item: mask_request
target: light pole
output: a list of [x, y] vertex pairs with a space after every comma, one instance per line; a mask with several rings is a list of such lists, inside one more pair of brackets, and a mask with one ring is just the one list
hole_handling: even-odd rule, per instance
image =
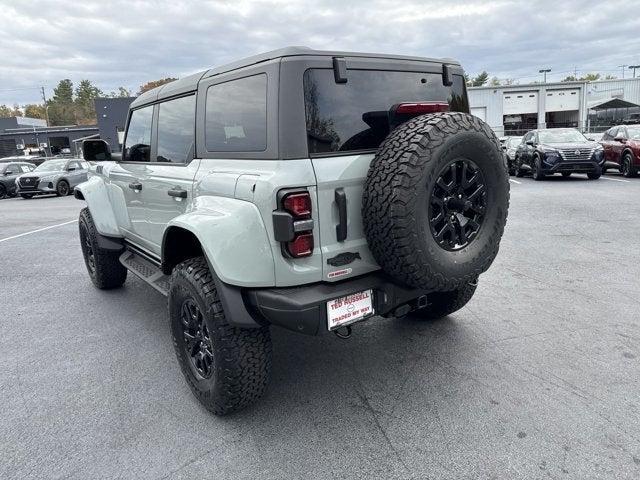
[[551, 69], [540, 69], [539, 72], [543, 74], [543, 79], [544, 77], [543, 83], [547, 84], [546, 83], [546, 79], [547, 73], [551, 72]]
[[621, 68], [622, 75], [622, 79], [626, 78], [624, 76], [625, 68], [629, 65], [624, 64], [617, 67]]
[[633, 70], [633, 78], [636, 78], [636, 69], [639, 69], [640, 67], [640, 65], [632, 65], [628, 66], [628, 68]]

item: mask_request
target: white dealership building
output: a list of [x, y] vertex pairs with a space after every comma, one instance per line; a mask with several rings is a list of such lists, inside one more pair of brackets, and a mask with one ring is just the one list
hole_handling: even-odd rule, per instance
[[468, 87], [471, 113], [487, 122], [499, 136], [508, 135], [521, 135], [527, 131], [535, 128], [576, 127], [585, 132], [602, 132], [612, 125], [619, 124], [628, 114], [640, 112], [640, 78], [632, 78], [617, 80], [606, 80], [590, 82], [579, 81], [554, 83], [498, 86]]

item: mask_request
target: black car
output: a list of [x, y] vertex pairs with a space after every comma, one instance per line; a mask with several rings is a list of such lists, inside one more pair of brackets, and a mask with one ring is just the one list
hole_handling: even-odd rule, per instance
[[4, 162], [0, 163], [0, 199], [7, 197], [12, 197], [16, 195], [16, 186], [15, 181], [18, 176], [24, 173], [28, 173], [34, 170], [37, 167], [33, 164], [25, 162], [17, 162], [13, 161], [11, 162]]
[[541, 129], [529, 131], [524, 137], [515, 154], [515, 173], [519, 178], [530, 171], [535, 180], [542, 180], [545, 176], [560, 173], [567, 178], [573, 173], [586, 173], [589, 179], [597, 179], [601, 176], [605, 158], [602, 146], [596, 142], [588, 139], [576, 129], [567, 128], [559, 129]]

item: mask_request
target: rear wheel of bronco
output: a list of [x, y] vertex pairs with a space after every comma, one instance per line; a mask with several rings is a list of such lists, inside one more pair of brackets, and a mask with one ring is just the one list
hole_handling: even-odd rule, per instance
[[506, 221], [509, 199], [509, 182], [499, 142], [488, 125], [477, 118], [463, 113], [442, 113], [417, 117], [394, 130], [384, 141], [371, 164], [365, 184], [363, 196], [363, 223], [370, 250], [384, 271], [399, 282], [417, 288], [442, 291], [449, 291], [474, 280], [490, 266], [496, 256]]
[[428, 306], [411, 313], [412, 316], [424, 319], [436, 319], [444, 317], [460, 309], [466, 305], [472, 297], [477, 287], [477, 281], [466, 284], [452, 291], [440, 292], [435, 292], [427, 296]]
[[79, 218], [79, 230], [81, 246], [85, 262], [86, 267], [93, 284], [100, 289], [110, 289], [119, 287], [123, 285], [127, 276], [127, 270], [119, 261], [120, 252], [109, 250], [105, 250], [100, 248], [97, 241], [97, 232], [88, 207], [81, 210]]
[[244, 408], [259, 399], [266, 389], [271, 369], [272, 346], [268, 327], [244, 329], [231, 326], [227, 321], [212, 275], [204, 258], [196, 257], [181, 263], [175, 267], [172, 274], [168, 305], [174, 347], [182, 372], [192, 392], [207, 409], [217, 415], [225, 415]]

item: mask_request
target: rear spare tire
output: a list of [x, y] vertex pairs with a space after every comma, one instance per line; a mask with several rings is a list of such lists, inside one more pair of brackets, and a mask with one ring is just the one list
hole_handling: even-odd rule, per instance
[[420, 116], [396, 128], [381, 145], [370, 166], [363, 192], [363, 224], [370, 250], [383, 270], [397, 281], [412, 287], [431, 290], [450, 291], [461, 285], [474, 282], [480, 274], [487, 270], [496, 257], [506, 221], [509, 201], [509, 181], [498, 140], [486, 123], [468, 114], [452, 112]]

